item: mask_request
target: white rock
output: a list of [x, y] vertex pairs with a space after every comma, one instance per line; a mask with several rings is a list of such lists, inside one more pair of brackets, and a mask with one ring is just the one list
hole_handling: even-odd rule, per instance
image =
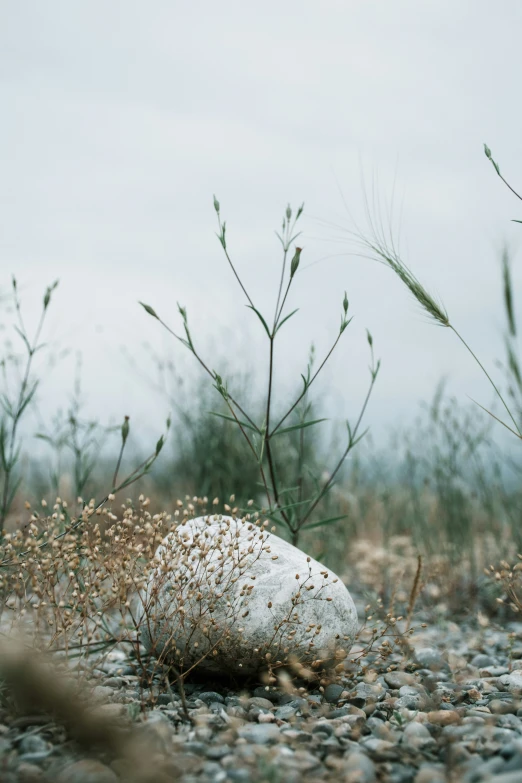
[[508, 691], [512, 693], [518, 694], [522, 692], [522, 671], [515, 670], [511, 674], [501, 675], [499, 678], [500, 683], [505, 687], [507, 687]]
[[141, 610], [141, 639], [147, 650], [163, 660], [186, 670], [194, 664], [209, 671], [250, 675], [289, 664], [295, 673], [305, 675], [342, 661], [352, 645], [357, 628], [357, 612], [349, 592], [338, 577], [301, 551], [254, 522], [218, 515], [187, 520], [166, 537], [156, 552], [157, 566], [150, 579]]

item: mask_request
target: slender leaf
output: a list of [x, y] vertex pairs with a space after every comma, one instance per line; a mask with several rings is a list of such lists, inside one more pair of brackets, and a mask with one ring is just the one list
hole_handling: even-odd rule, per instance
[[6, 509], [10, 509], [22, 481], [22, 477], [19, 477], [14, 483], [8, 495], [6, 506]]
[[22, 330], [17, 326], [15, 325], [14, 327], [17, 332], [25, 344], [29, 354], [31, 354], [32, 350], [29, 342], [26, 336]]
[[13, 418], [14, 414], [13, 413], [13, 409], [10, 401], [7, 396], [8, 395], [2, 394], [0, 396], [0, 403], [3, 408], [7, 414], [10, 418]]
[[261, 314], [256, 308], [251, 305], [246, 305], [246, 307], [254, 311], [262, 323], [269, 338], [271, 339], [272, 337], [271, 333], [265, 320]]
[[299, 308], [297, 308], [293, 311], [282, 320], [278, 325], [274, 334], [276, 334], [284, 323], [291, 318], [294, 314], [298, 312]]
[[328, 420], [327, 418], [321, 418], [319, 419], [310, 421], [298, 424], [283, 428], [277, 429], [273, 436], [297, 430], [301, 430], [305, 428]]
[[332, 517], [315, 522], [304, 526], [305, 530], [311, 529], [332, 524], [340, 520], [348, 517], [348, 514], [341, 515]]
[[18, 411], [17, 416], [19, 418], [30, 403], [39, 385], [38, 379], [34, 384], [32, 388], [28, 393]]
[[218, 412], [210, 411], [208, 413], [210, 414], [232, 422], [236, 424], [251, 430], [257, 433], [257, 434], [261, 434], [261, 430], [258, 428], [248, 423], [241, 420], [237, 419], [232, 416], [224, 414]]
[[503, 421], [486, 408], [479, 403], [471, 397], [469, 398], [484, 411], [490, 415], [494, 419], [501, 424], [512, 433], [522, 440], [522, 436]]
[[305, 500], [285, 505], [286, 506], [280, 506], [274, 507], [274, 513], [278, 513], [284, 511], [290, 510], [296, 507], [312, 502], [311, 498]]
[[54, 445], [54, 441], [53, 438], [45, 434], [41, 433], [36, 433], [35, 437], [39, 439], [41, 439], [47, 442], [52, 445]]

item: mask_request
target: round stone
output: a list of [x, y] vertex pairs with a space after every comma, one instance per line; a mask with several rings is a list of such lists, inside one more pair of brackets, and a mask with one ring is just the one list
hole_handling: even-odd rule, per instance
[[163, 540], [155, 555], [157, 567], [152, 573], [141, 607], [141, 639], [147, 651], [185, 668], [198, 663], [199, 670], [237, 675], [257, 675], [263, 670], [291, 664], [296, 674], [330, 668], [344, 659], [353, 643], [357, 629], [357, 613], [351, 596], [341, 580], [322, 565], [289, 543], [249, 520], [216, 515], [190, 520], [180, 525]]

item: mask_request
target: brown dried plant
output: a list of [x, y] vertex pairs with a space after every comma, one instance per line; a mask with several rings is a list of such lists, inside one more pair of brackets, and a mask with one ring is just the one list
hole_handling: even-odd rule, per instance
[[[170, 672], [170, 681], [178, 684], [183, 699], [183, 682], [198, 666], [217, 671], [212, 661], [219, 651], [236, 656], [242, 640], [242, 621], [249, 611], [249, 600], [255, 589], [252, 568], [260, 558], [273, 558], [268, 523], [256, 513], [233, 521], [216, 513], [207, 516], [208, 522], [218, 519], [223, 531], [217, 541], [207, 536], [205, 529], [190, 528], [193, 516], [206, 514], [207, 498], [179, 500], [174, 514], [148, 512], [149, 499], [141, 496], [137, 508], [129, 500], [118, 510], [113, 507], [95, 510], [90, 503], [89, 524], [65, 534], [59, 532], [61, 521], [57, 514], [42, 519], [33, 517], [25, 530], [6, 535], [0, 554], [4, 565], [0, 573], [0, 590], [3, 598], [0, 616], [0, 632], [6, 636], [21, 631], [30, 647], [81, 660], [84, 665], [92, 658], [97, 663], [114, 648], [124, 646], [131, 650], [141, 670], [164, 671]], [[276, 683], [281, 669], [322, 684], [343, 675], [348, 652], [340, 638], [336, 650], [319, 651], [314, 640], [321, 627], [303, 622], [300, 610], [307, 601], [333, 600], [325, 595], [326, 587], [336, 579], [325, 569], [313, 573], [308, 557], [308, 573], [296, 574], [295, 588], [285, 613], [274, 614], [273, 632], [255, 653], [269, 685]], [[367, 621], [360, 634], [373, 649], [377, 640], [396, 635], [396, 618], [390, 616], [368, 633]], [[237, 529], [242, 525], [250, 531], [246, 540], [238, 538]], [[303, 654], [300, 661], [291, 653], [298, 642]], [[159, 546], [168, 535], [168, 545]]]

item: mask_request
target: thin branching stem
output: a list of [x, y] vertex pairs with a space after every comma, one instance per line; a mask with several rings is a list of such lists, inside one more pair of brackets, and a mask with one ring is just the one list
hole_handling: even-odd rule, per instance
[[[245, 419], [257, 430], [257, 427], [255, 423], [251, 418], [235, 399], [233, 396], [227, 393], [228, 401], [233, 404]], [[201, 366], [210, 377], [214, 380], [216, 380], [215, 374], [207, 365], [200, 356], [192, 344], [189, 348]], [[187, 347], [187, 342], [173, 331], [160, 317], [156, 316], [157, 319], [168, 332]]]
[[[275, 466], [271, 445], [271, 437], [269, 433], [271, 409], [271, 403], [273, 383], [274, 361], [274, 334], [272, 333], [269, 340], [270, 344], [269, 353], [269, 371], [267, 397], [265, 435], [264, 433], [266, 455], [272, 484], [275, 504], [279, 505], [279, 492]], [[281, 515], [289, 528], [290, 526], [289, 517], [285, 511], [280, 511]]]
[[302, 519], [300, 521], [300, 527], [302, 528], [318, 504], [327, 493], [333, 484], [337, 474], [349, 453], [354, 447], [357, 441], [357, 433], [362, 422], [377, 377], [378, 365], [376, 370], [372, 372], [371, 382], [358, 418], [354, 428], [349, 437], [348, 445], [342, 455], [333, 471], [329, 477], [324, 483], [322, 488]]
[[12, 422], [8, 438], [8, 453], [5, 466], [5, 473], [0, 512], [0, 529], [4, 525], [8, 510], [10, 485], [15, 459], [17, 429], [26, 404], [26, 398], [33, 358], [37, 349], [47, 310], [47, 306], [43, 308], [33, 341], [29, 343], [26, 335], [19, 300], [15, 286], [14, 291], [15, 305], [20, 324], [22, 336], [28, 352], [27, 360], [16, 404], [12, 411]]
[[[220, 240], [227, 260], [233, 272], [235, 277], [247, 299], [251, 307], [254, 308], [253, 302], [240, 278], [232, 261], [229, 254], [226, 246], [226, 242]], [[220, 231], [223, 237], [223, 227], [219, 213], [218, 214], [218, 220]]]
[[340, 332], [334, 343], [328, 352], [318, 369], [307, 384], [306, 388], [303, 390], [287, 412], [281, 419], [270, 433], [270, 438], [275, 434], [301, 401], [306, 394], [308, 390], [323, 368], [335, 349], [341, 337], [341, 333]]

